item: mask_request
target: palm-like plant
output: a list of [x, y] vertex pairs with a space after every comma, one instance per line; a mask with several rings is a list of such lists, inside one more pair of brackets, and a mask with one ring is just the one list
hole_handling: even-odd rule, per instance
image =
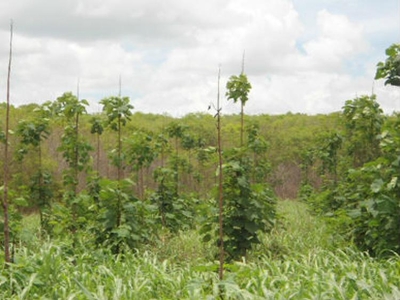
[[[117, 212], [116, 227], [119, 228], [121, 224], [122, 210], [122, 203], [120, 187], [121, 183], [122, 175], [122, 127], [126, 125], [127, 121], [129, 121], [132, 114], [131, 110], [134, 108], [130, 103], [129, 97], [111, 96], [112, 97], [105, 98], [100, 101], [101, 104], [103, 104], [103, 110], [106, 114], [107, 120], [107, 124], [113, 131], [117, 131], [118, 135], [117, 150], [117, 157], [114, 158], [114, 164], [117, 168], [117, 179], [118, 183], [116, 191], [117, 197]], [[120, 250], [118, 248], [117, 252]]]
[[240, 146], [243, 146], [244, 122], [244, 107], [249, 98], [248, 99], [248, 95], [252, 87], [248, 80], [246, 75], [242, 72], [239, 76], [234, 75], [230, 77], [229, 81], [227, 82], [226, 89], [227, 89], [226, 96], [228, 100], [232, 99], [236, 103], [240, 99], [241, 107], [241, 123]]
[[132, 114], [131, 110], [134, 108], [130, 103], [129, 97], [112, 96], [104, 99], [99, 102], [103, 105], [103, 110], [106, 114], [107, 120], [107, 124], [113, 131], [117, 131], [118, 135], [117, 158], [114, 162], [118, 169], [118, 181], [120, 181], [122, 176], [122, 127], [126, 125], [127, 121], [129, 121]]

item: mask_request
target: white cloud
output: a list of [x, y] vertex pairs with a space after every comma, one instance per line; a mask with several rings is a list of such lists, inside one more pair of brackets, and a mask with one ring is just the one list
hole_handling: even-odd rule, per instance
[[364, 38], [362, 26], [352, 23], [346, 16], [340, 15], [334, 15], [325, 10], [318, 12], [317, 25], [320, 31], [320, 36], [316, 39], [308, 42], [303, 46], [307, 54], [307, 63], [312, 65], [312, 67], [324, 72], [339, 71], [347, 59], [348, 60], [353, 59], [353, 56], [367, 49], [367, 43]]
[[[136, 109], [141, 111], [182, 115], [189, 112], [206, 111], [208, 104], [216, 99], [218, 64], [222, 67], [221, 92], [225, 113], [238, 112], [238, 107], [224, 100], [224, 87], [229, 75], [241, 73], [242, 55], [245, 49], [245, 70], [253, 87], [246, 109], [249, 113], [283, 113], [287, 112], [324, 113], [340, 110], [345, 100], [370, 91], [376, 62], [383, 57], [384, 49], [369, 38], [371, 25], [352, 13], [346, 2], [312, 2], [314, 22], [304, 22], [303, 12], [308, 10], [298, 1], [280, 0], [222, 0], [197, 2], [188, 0], [150, 1], [63, 0], [58, 1], [38, 0], [15, 0], [0, 2], [0, 19], [7, 20], [12, 16], [15, 22], [14, 53], [12, 84], [12, 100], [17, 104], [54, 99], [66, 91], [76, 91], [78, 77], [80, 82], [80, 95], [96, 104], [102, 97], [118, 94], [118, 77], [122, 76], [122, 94], [130, 96]], [[4, 90], [8, 58], [9, 24], [4, 21], [0, 27], [0, 99], [6, 99]], [[384, 97], [385, 107], [391, 112], [391, 105], [399, 96], [396, 90], [380, 87], [375, 90]], [[394, 23], [388, 27], [380, 27], [373, 32], [387, 37]], [[344, 11], [333, 13], [329, 8], [333, 3]], [[378, 14], [376, 20], [389, 16]], [[369, 4], [357, 1], [354, 5], [365, 5]], [[387, 40], [386, 47], [395, 41]], [[354, 67], [349, 72], [348, 64]]]

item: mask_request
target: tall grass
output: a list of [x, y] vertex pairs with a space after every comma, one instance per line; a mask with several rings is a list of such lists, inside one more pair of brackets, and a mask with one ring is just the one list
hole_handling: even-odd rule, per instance
[[167, 236], [163, 242], [139, 251], [116, 256], [103, 249], [90, 249], [83, 243], [72, 252], [71, 244], [65, 241], [53, 241], [22, 243], [15, 257], [16, 261], [7, 269], [2, 270], [0, 278], [0, 299], [217, 299], [222, 289], [226, 299], [400, 299], [400, 260], [397, 256], [388, 260], [376, 260], [354, 249], [351, 244], [335, 236], [329, 231], [324, 222], [309, 215], [304, 205], [297, 202], [281, 202], [279, 208], [282, 220], [273, 233], [263, 238], [263, 243], [250, 254], [249, 260], [235, 263], [227, 266], [225, 281], [219, 281], [211, 246], [202, 244], [199, 237], [195, 231], [186, 232], [173, 237]]
[[268, 254], [273, 256], [290, 256], [305, 255], [322, 249], [329, 250], [340, 248], [352, 247], [351, 241], [347, 240], [342, 236], [335, 233], [332, 228], [328, 226], [325, 221], [310, 214], [305, 204], [297, 201], [291, 201], [287, 200], [278, 202], [278, 222], [273, 230], [272, 234], [264, 236], [262, 245], [256, 249], [262, 253]]

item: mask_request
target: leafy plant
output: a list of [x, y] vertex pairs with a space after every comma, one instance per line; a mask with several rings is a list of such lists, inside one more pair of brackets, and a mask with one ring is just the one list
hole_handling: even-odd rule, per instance
[[226, 91], [226, 96], [228, 100], [232, 99], [234, 103], [238, 102], [240, 99], [241, 107], [241, 125], [240, 144], [242, 147], [244, 140], [243, 142], [244, 128], [244, 107], [248, 99], [248, 95], [252, 87], [248, 80], [246, 75], [242, 72], [239, 76], [234, 75], [230, 77], [230, 78], [226, 85], [227, 93]]
[[399, 213], [400, 201], [398, 196], [400, 192], [400, 183], [398, 182], [399, 162], [399, 158], [397, 154], [400, 150], [400, 137], [399, 133], [400, 125], [400, 120], [398, 115], [395, 120], [387, 124], [381, 136], [381, 149], [382, 153], [381, 157], [374, 161], [367, 164], [361, 169], [352, 171], [349, 176], [351, 180], [346, 190], [349, 200], [348, 206], [349, 216], [354, 220], [354, 232], [355, 240], [362, 249], [370, 251], [373, 255], [385, 255], [392, 251], [400, 253], [400, 217]]
[[112, 96], [101, 100], [100, 103], [103, 104], [103, 111], [105, 112], [107, 119], [107, 126], [111, 128], [112, 130], [117, 132], [118, 136], [116, 151], [111, 152], [117, 154], [113, 156], [113, 164], [117, 167], [118, 173], [117, 179], [122, 180], [123, 159], [122, 146], [122, 129], [130, 119], [132, 112], [133, 107], [130, 103], [129, 97], [120, 97]]
[[137, 172], [137, 184], [139, 193], [138, 198], [143, 199], [144, 197], [145, 187], [143, 169], [150, 167], [151, 163], [155, 160], [158, 155], [156, 147], [155, 148], [153, 137], [151, 133], [148, 133], [142, 130], [137, 130], [126, 139], [125, 148], [126, 158], [127, 162], [131, 165], [133, 170]]
[[388, 56], [385, 62], [379, 62], [377, 65], [377, 69], [375, 79], [385, 79], [385, 85], [400, 86], [400, 44], [394, 44], [386, 49], [386, 55]]
[[103, 133], [104, 130], [102, 117], [98, 116], [95, 116], [90, 119], [91, 126], [90, 133], [96, 135], [96, 162], [95, 173], [91, 175], [88, 179], [87, 185], [89, 194], [93, 199], [96, 206], [99, 202], [99, 196], [101, 188], [100, 183], [101, 176], [100, 175], [100, 137]]
[[[37, 228], [31, 224], [33, 215], [24, 220], [24, 228], [33, 240], [28, 247], [23, 245], [15, 251], [15, 264], [10, 265], [8, 270], [4, 269], [0, 277], [0, 298], [5, 299], [137, 299], [218, 299], [222, 287], [226, 299], [310, 299], [314, 298], [327, 299], [396, 299], [400, 297], [399, 257], [395, 256], [387, 259], [374, 259], [366, 253], [354, 249], [348, 241], [344, 241], [336, 234], [329, 231], [329, 227], [323, 219], [310, 215], [305, 204], [297, 201], [280, 201], [278, 207], [281, 218], [281, 225], [270, 234], [261, 236], [263, 242], [249, 255], [248, 260], [226, 264], [226, 274], [223, 280], [218, 279], [216, 264], [209, 261], [212, 250], [207, 244], [201, 243], [196, 231], [182, 232], [168, 239], [158, 248], [149, 247], [116, 255], [104, 247], [94, 247], [85, 239], [81, 239], [73, 250], [67, 235], [60, 240], [46, 241], [34, 239]], [[279, 255], [273, 251], [281, 251]]]
[[[142, 201], [132, 195], [132, 182], [127, 179], [119, 181], [113, 181], [104, 179], [100, 182], [101, 186], [99, 210], [97, 218], [97, 225], [93, 229], [96, 239], [96, 243], [110, 248], [113, 253], [120, 253], [126, 247], [133, 249], [139, 247], [142, 243], [150, 241], [155, 231], [155, 219], [156, 207], [145, 201]], [[116, 196], [120, 201], [115, 201]]]
[[[243, 257], [247, 257], [247, 253], [251, 249], [253, 245], [260, 243], [259, 235], [270, 231], [273, 227], [275, 223], [276, 207], [276, 199], [272, 191], [264, 184], [251, 184], [249, 176], [251, 165], [249, 158], [242, 154], [243, 149], [231, 149], [229, 153], [225, 152], [223, 169], [223, 189], [224, 205], [223, 226], [225, 250], [228, 255], [229, 260], [239, 260]], [[202, 233], [205, 233], [204, 240], [207, 241], [212, 239], [212, 222], [206, 222], [202, 229]]]
[[30, 193], [29, 197], [32, 204], [36, 205], [39, 209], [40, 218], [42, 230], [49, 230], [48, 221], [51, 204], [50, 202], [53, 196], [52, 186], [52, 175], [43, 168], [42, 155], [42, 144], [45, 139], [47, 139], [50, 133], [49, 124], [49, 119], [51, 116], [50, 109], [51, 103], [47, 102], [34, 110], [35, 118], [31, 121], [24, 120], [19, 122], [17, 128], [16, 132], [20, 139], [20, 146], [18, 150], [18, 154], [19, 160], [22, 160], [29, 151], [31, 149], [36, 152], [37, 158], [35, 168], [37, 171], [32, 178], [29, 185]]
[[[342, 234], [350, 235], [359, 248], [377, 256], [386, 255], [392, 251], [400, 254], [400, 232], [399, 201], [398, 197], [400, 190], [397, 181], [399, 169], [399, 161], [398, 154], [400, 150], [399, 126], [400, 122], [398, 116], [387, 119], [380, 108], [374, 96], [363, 96], [347, 102], [343, 109], [343, 116], [346, 130], [343, 137], [335, 134], [329, 139], [323, 140], [324, 144], [319, 146], [319, 156], [324, 170], [333, 175], [333, 182], [326, 181], [319, 194], [314, 192], [307, 201], [314, 211], [330, 216], [335, 222], [338, 229], [342, 230]], [[346, 151], [338, 152], [342, 146]], [[341, 160], [341, 170], [338, 167]]]
[[100, 163], [100, 137], [102, 134], [104, 130], [103, 124], [103, 120], [98, 116], [95, 116], [91, 118], [90, 122], [92, 126], [91, 127], [91, 131], [90, 129], [91, 134], [96, 134], [96, 170], [99, 175]]
[[336, 187], [338, 181], [339, 171], [339, 162], [342, 157], [340, 155], [340, 151], [342, 147], [343, 143], [343, 136], [336, 132], [333, 132], [321, 137], [319, 146], [317, 150], [316, 155], [321, 162], [321, 166], [320, 170], [321, 174], [331, 176], [333, 181], [333, 187]]
[[154, 173], [154, 178], [158, 185], [157, 191], [151, 195], [151, 200], [158, 208], [159, 213], [161, 217], [161, 224], [173, 232], [189, 228], [194, 218], [193, 214], [194, 210], [192, 199], [185, 199], [179, 196], [175, 188], [175, 171], [168, 168], [157, 168]]
[[[132, 114], [133, 106], [129, 103], [130, 101], [128, 97], [117, 97], [113, 96], [102, 100], [100, 102], [103, 106], [103, 110], [106, 114], [107, 120], [107, 124], [112, 130], [117, 132], [118, 136], [117, 145], [115, 150], [111, 151], [113, 155], [113, 163], [117, 168], [118, 175], [117, 176], [117, 183], [122, 180], [123, 161], [122, 136], [122, 129], [126, 124]], [[124, 209], [123, 204], [125, 200], [120, 197], [125, 197], [122, 186], [109, 190], [109, 192], [115, 192], [115, 196], [111, 200], [116, 203], [109, 207], [115, 209], [116, 221], [115, 228], [119, 228], [122, 224], [123, 211]]]
[[384, 113], [376, 99], [376, 95], [370, 96], [362, 96], [345, 102], [345, 106], [343, 108], [343, 116], [347, 132], [346, 133], [348, 154], [353, 157], [353, 166], [358, 167], [369, 161], [373, 160], [378, 157], [380, 153], [378, 136], [381, 132], [381, 129], [385, 119]]
[[185, 132], [187, 131], [188, 127], [181, 123], [175, 122], [173, 122], [167, 126], [165, 130], [167, 132], [168, 136], [174, 140], [175, 147], [175, 151], [174, 155], [171, 156], [169, 162], [172, 168], [174, 169], [175, 173], [175, 183], [176, 193], [179, 193], [180, 181], [180, 171], [181, 167], [187, 162], [179, 155], [179, 140], [181, 140], [184, 136]]
[[86, 107], [90, 104], [85, 100], [80, 100], [70, 92], [68, 92], [57, 98], [56, 102], [54, 104], [54, 110], [59, 117], [66, 122], [61, 140], [61, 144], [58, 150], [62, 152], [63, 156], [69, 167], [68, 169], [64, 170], [63, 180], [66, 191], [64, 194], [64, 198], [71, 211], [71, 222], [68, 227], [74, 235], [77, 229], [77, 221], [79, 217], [84, 217], [78, 213], [84, 211], [84, 207], [80, 206], [81, 202], [78, 196], [79, 174], [80, 172], [88, 170], [90, 158], [90, 151], [92, 150], [92, 146], [84, 140], [80, 133], [80, 119], [82, 115], [86, 114]]
[[268, 144], [264, 137], [260, 134], [260, 128], [258, 123], [251, 123], [247, 129], [248, 139], [247, 144], [247, 148], [251, 157], [252, 161], [251, 162], [252, 166], [251, 175], [251, 179], [252, 183], [261, 183], [266, 182], [267, 176], [271, 171], [271, 167], [269, 163], [266, 158], [266, 153], [268, 148]]
[[225, 201], [224, 212], [224, 242], [226, 251], [231, 259], [239, 259], [246, 256], [252, 245], [260, 242], [258, 236], [259, 232], [267, 232], [271, 230], [275, 221], [275, 199], [272, 192], [266, 186], [261, 184], [251, 185], [249, 177], [250, 168], [250, 164], [248, 159], [240, 154], [238, 150], [233, 150], [231, 154], [225, 158], [225, 162], [223, 167], [224, 177], [224, 197]]
[[30, 201], [39, 207], [40, 222], [42, 230], [47, 232], [51, 232], [51, 228], [49, 225], [49, 221], [51, 217], [51, 201], [54, 195], [53, 188], [54, 190], [53, 181], [53, 175], [49, 172], [43, 171], [39, 171], [32, 177], [31, 182], [29, 186], [29, 195]]

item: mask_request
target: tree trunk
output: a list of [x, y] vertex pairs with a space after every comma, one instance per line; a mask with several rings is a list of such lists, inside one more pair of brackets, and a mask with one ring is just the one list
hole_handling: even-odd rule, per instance
[[38, 183], [39, 187], [39, 204], [38, 202], [39, 207], [40, 217], [41, 230], [43, 233], [44, 227], [43, 208], [43, 198], [45, 197], [43, 194], [43, 189], [44, 185], [43, 180], [42, 159], [41, 143], [39, 140], [38, 151], [38, 157], [39, 181]]
[[119, 228], [121, 224], [121, 220], [122, 214], [121, 209], [122, 211], [122, 206], [120, 194], [120, 190], [121, 188], [120, 183], [122, 176], [122, 164], [121, 159], [122, 155], [122, 151], [121, 130], [121, 117], [119, 117], [118, 120], [118, 155], [117, 176], [118, 186], [119, 192], [118, 190], [117, 205], [117, 225], [116, 223], [117, 228]]
[[217, 121], [218, 143], [218, 148], [219, 170], [219, 178], [218, 176], [219, 184], [219, 253], [219, 279], [223, 281], [224, 265], [224, 249], [223, 218], [223, 172], [222, 167], [223, 163], [222, 154], [221, 129], [221, 112], [219, 100], [220, 98], [219, 81], [220, 83], [220, 70], [219, 68], [218, 79], [218, 85], [217, 108]]
[[6, 113], [5, 136], [4, 161], [4, 191], [2, 204], [3, 208], [4, 218], [4, 247], [5, 263], [11, 263], [10, 244], [9, 212], [8, 191], [9, 168], [9, 152], [8, 148], [9, 140], [9, 126], [10, 104], [10, 80], [11, 72], [12, 50], [13, 24], [11, 20], [10, 29], [10, 41], [9, 62], [8, 66], [7, 87], [7, 94]]
[[240, 147], [243, 147], [244, 139], [244, 106], [242, 102], [241, 104], [241, 124], [240, 141]]
[[100, 134], [97, 134], [97, 145], [96, 166], [97, 176], [100, 176]]

